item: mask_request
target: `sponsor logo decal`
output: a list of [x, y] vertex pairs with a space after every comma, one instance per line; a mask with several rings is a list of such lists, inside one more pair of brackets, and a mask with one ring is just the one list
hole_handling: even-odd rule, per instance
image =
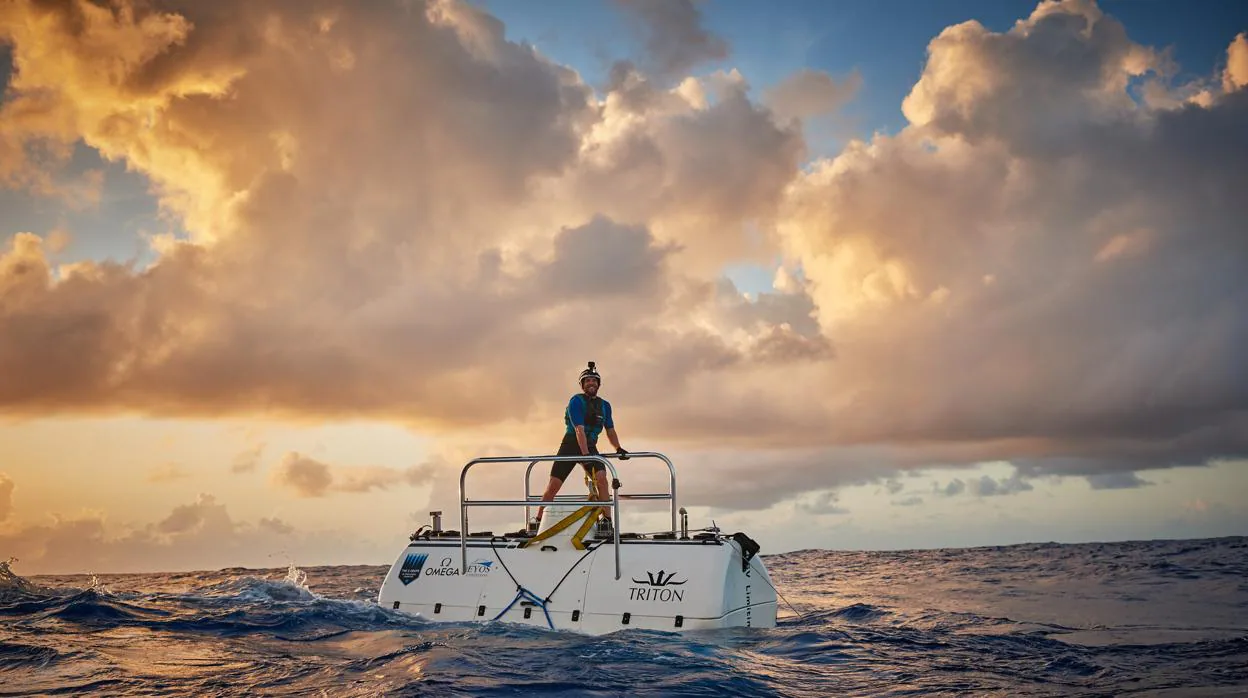
[[672, 588], [686, 584], [688, 579], [676, 581], [676, 572], [667, 573], [663, 569], [656, 573], [647, 571], [647, 579], [632, 578], [633, 583], [640, 586], [629, 586], [629, 601], [647, 601], [665, 603], [683, 601], [683, 590]]
[[[746, 613], [746, 627], [752, 627], [752, 619], [751, 588], [751, 584], [746, 584], [744, 589], [745, 593]], [[746, 579], [751, 578], [751, 568], [747, 567], [744, 572]]]
[[427, 559], [428, 555], [424, 553], [411, 553], [406, 556], [403, 564], [398, 574], [399, 580], [405, 585], [409, 584], [420, 576], [421, 571]]
[[[459, 576], [461, 572], [459, 566], [454, 564], [452, 557], [444, 557], [437, 568], [431, 567], [425, 570], [425, 576]], [[465, 576], [487, 576], [493, 568], [493, 560], [479, 559], [468, 564]]]
[[466, 571], [467, 576], [488, 576], [492, 569], [493, 560], [479, 559], [469, 564]]

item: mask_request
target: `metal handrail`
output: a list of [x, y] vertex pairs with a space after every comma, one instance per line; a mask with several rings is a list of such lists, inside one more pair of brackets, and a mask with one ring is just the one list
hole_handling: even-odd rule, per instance
[[[620, 499], [657, 500], [670, 499], [671, 530], [674, 534], [677, 530], [676, 476], [674, 466], [670, 459], [662, 453], [654, 452], [629, 452], [629, 459], [638, 458], [657, 458], [661, 460], [667, 465], [669, 472], [669, 492], [665, 495], [660, 493], [646, 494], [620, 495]], [[541, 501], [540, 497], [536, 498], [531, 491], [531, 471], [541, 459], [534, 459], [528, 465], [524, 479], [526, 500]], [[525, 518], [526, 524], [531, 515], [531, 505], [525, 507]], [[619, 458], [621, 454], [598, 454], [608, 458], [612, 457]], [[575, 456], [576, 460], [582, 460], [587, 457]], [[564, 461], [570, 458], [559, 458]], [[556, 499], [562, 497], [557, 494]]]
[[[553, 456], [516, 456], [482, 457], [471, 460], [462, 468], [459, 485], [460, 521], [461, 574], [467, 574], [467, 553], [468, 523], [467, 510], [469, 506], [524, 506], [526, 513], [526, 526], [533, 500], [529, 480], [533, 467], [540, 461], [561, 462], [572, 461], [579, 462], [594, 461], [602, 464], [610, 472], [613, 484], [610, 503], [613, 511], [613, 529], [615, 565], [615, 579], [621, 579], [619, 513], [619, 499], [671, 499], [672, 530], [676, 530], [676, 489], [674, 465], [665, 455], [654, 452], [629, 453], [629, 457], [654, 457], [663, 460], [668, 466], [670, 478], [668, 495], [654, 494], [620, 495], [618, 491], [618, 474], [614, 466], [607, 459], [620, 454], [604, 454]], [[470, 500], [466, 498], [466, 477], [469, 470], [475, 465], [483, 463], [514, 463], [530, 461], [525, 476], [525, 500]], [[588, 500], [560, 500], [561, 503], [582, 506], [604, 506], [607, 502]]]

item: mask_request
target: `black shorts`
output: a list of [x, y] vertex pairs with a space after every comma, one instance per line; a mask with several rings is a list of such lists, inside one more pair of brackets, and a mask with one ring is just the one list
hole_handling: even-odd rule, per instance
[[[582, 455], [575, 433], [565, 435], [565, 436], [556, 455], [562, 456], [567, 455]], [[557, 461], [552, 463], [551, 476], [564, 482], [578, 461]], [[605, 471], [605, 467], [602, 463], [594, 461], [578, 462], [586, 472], [590, 474], [597, 470]], [[595, 443], [589, 443], [589, 453], [597, 455], [598, 451]]]

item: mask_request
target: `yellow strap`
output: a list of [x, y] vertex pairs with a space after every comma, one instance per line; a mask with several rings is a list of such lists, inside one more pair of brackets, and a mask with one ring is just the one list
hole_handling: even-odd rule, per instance
[[572, 540], [574, 547], [579, 550], [585, 549], [581, 539], [595, 521], [593, 514], [599, 507], [584, 505], [545, 531], [522, 543], [519, 547], [523, 548], [557, 534], [570, 526], [577, 520], [583, 517], [587, 519], [573, 536]]
[[585, 520], [577, 531], [571, 538], [572, 543], [575, 548], [583, 551], [586, 547], [583, 542], [584, 537], [595, 523], [597, 519], [597, 511], [598, 507], [594, 507], [592, 512], [588, 515], [584, 517]]

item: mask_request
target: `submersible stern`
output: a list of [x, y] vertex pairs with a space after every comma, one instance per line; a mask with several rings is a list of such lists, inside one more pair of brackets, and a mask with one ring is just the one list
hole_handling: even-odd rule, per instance
[[[432, 512], [433, 524], [414, 532], [386, 575], [378, 595], [378, 604], [435, 622], [502, 621], [598, 635], [632, 627], [672, 631], [732, 627], [775, 627], [777, 612], [777, 594], [762, 559], [757, 556], [760, 547], [744, 533], [725, 535], [712, 526], [691, 534], [686, 523], [677, 528], [676, 473], [671, 460], [657, 452], [631, 452], [629, 459], [659, 459], [670, 470], [667, 493], [623, 494], [611, 454], [583, 456], [526, 456], [475, 458], [463, 467], [460, 478], [460, 530], [441, 530], [441, 512]], [[531, 491], [530, 476], [536, 463], [553, 461], [600, 462], [611, 476], [611, 499], [593, 502], [582, 495], [562, 495], [545, 504]], [[529, 463], [524, 478], [524, 500], [473, 500], [467, 497], [466, 476], [475, 465]], [[483, 506], [525, 507], [527, 522], [531, 507], [546, 504], [541, 527], [496, 536], [491, 532], [469, 533], [468, 509]], [[621, 500], [669, 500], [672, 529], [648, 534], [621, 533]], [[594, 538], [594, 524], [603, 507], [610, 507], [615, 525], [609, 538]]]

